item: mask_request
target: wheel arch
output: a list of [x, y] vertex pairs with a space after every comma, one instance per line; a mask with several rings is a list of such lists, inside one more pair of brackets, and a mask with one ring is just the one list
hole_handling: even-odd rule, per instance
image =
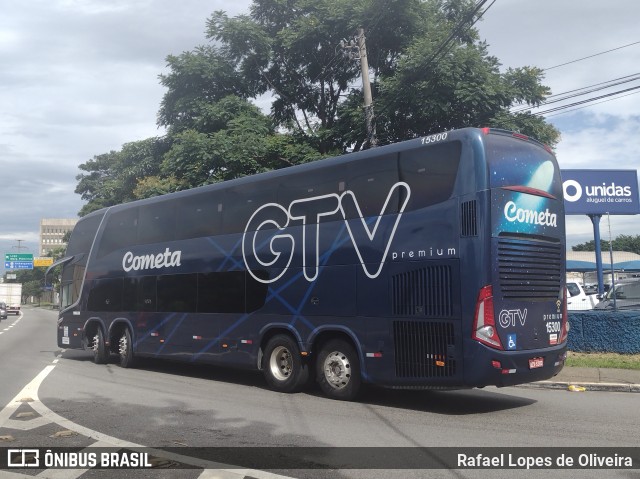
[[106, 341], [108, 342], [107, 328], [102, 318], [93, 316], [87, 319], [84, 324], [82, 330], [82, 341], [86, 348], [88, 341], [97, 333], [97, 329], [101, 328]]
[[305, 344], [302, 339], [297, 329], [291, 325], [286, 323], [272, 323], [262, 328], [259, 333], [259, 344], [257, 358], [257, 366], [259, 370], [263, 371], [263, 363], [264, 351], [269, 340], [273, 337], [279, 334], [286, 334], [292, 337], [298, 343], [300, 350], [306, 352]]
[[341, 339], [351, 344], [354, 349], [355, 350], [359, 360], [360, 372], [361, 377], [366, 378], [366, 363], [364, 360], [363, 351], [355, 333], [350, 329], [346, 327], [331, 325], [327, 326], [321, 327], [313, 331], [309, 338], [309, 346], [312, 356], [316, 354], [322, 349], [323, 345], [332, 340], [337, 339]]

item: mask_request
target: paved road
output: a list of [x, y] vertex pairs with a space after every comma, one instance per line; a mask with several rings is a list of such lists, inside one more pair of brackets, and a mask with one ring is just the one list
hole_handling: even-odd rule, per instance
[[0, 321], [0, 406], [6, 404], [12, 398], [34, 377], [48, 364], [53, 360], [58, 349], [56, 345], [55, 334], [56, 315], [52, 311], [48, 311], [49, 314], [34, 314], [34, 310], [27, 310], [27, 314], [22, 312], [19, 316], [11, 315]]
[[[313, 389], [296, 395], [279, 394], [268, 390], [259, 374], [157, 361], [143, 361], [139, 369], [121, 369], [116, 364], [94, 365], [88, 352], [66, 351], [38, 387], [37, 394], [42, 404], [51, 414], [35, 411], [52, 422], [40, 428], [16, 433], [17, 441], [31, 446], [80, 445], [98, 440], [112, 441], [156, 447], [201, 446], [275, 447], [274, 451], [300, 446], [321, 447], [365, 446], [370, 447], [476, 447], [480, 446], [511, 447], [552, 446], [563, 450], [568, 447], [637, 446], [640, 438], [640, 419], [637, 394], [604, 392], [573, 393], [562, 390], [512, 388], [446, 392], [418, 392], [369, 389], [358, 403], [347, 403], [328, 400]], [[16, 348], [13, 355], [22, 349], [21, 362], [33, 363], [19, 373], [20, 380], [12, 379], [11, 392], [3, 393], [3, 398], [17, 394], [21, 379], [26, 385], [46, 364], [51, 364], [56, 349], [52, 331], [55, 323], [54, 312], [25, 311], [25, 317], [10, 331], [23, 345], [6, 346], [7, 335], [0, 336], [0, 348]], [[278, 470], [279, 474], [295, 477], [525, 477], [528, 471], [491, 470], [459, 470], [395, 471], [361, 470], [322, 471]], [[576, 471], [537, 471], [536, 477], [576, 477]], [[61, 430], [73, 428], [80, 425], [79, 434], [69, 437], [51, 437]], [[602, 471], [578, 471], [579, 477], [602, 477]], [[629, 471], [607, 471], [607, 477], [629, 477]], [[1, 383], [16, 374], [2, 368]], [[41, 341], [46, 337], [52, 341], [47, 348]], [[200, 470], [185, 477], [198, 477]], [[42, 337], [31, 340], [33, 333]], [[0, 425], [0, 436], [6, 432]]]

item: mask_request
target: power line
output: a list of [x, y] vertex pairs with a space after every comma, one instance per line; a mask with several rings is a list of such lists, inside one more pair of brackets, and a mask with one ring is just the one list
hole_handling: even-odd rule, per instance
[[627, 75], [625, 76], [603, 82], [598, 83], [584, 87], [556, 94], [550, 95], [546, 98], [551, 98], [566, 94], [575, 92], [583, 90], [597, 86], [607, 84], [614, 81], [621, 80], [633, 77], [636, 77], [640, 75], [640, 73], [636, 73], [636, 74]]
[[[590, 86], [579, 88], [547, 97], [547, 99], [539, 104], [535, 108], [542, 106], [560, 102], [573, 98], [603, 90], [615, 86], [635, 81], [640, 80], [640, 73], [630, 75], [595, 84]], [[532, 106], [524, 106], [510, 111], [516, 113], [524, 111], [531, 110]], [[550, 101], [549, 98], [555, 98]]]
[[[473, 26], [495, 2], [495, 0], [480, 14], [475, 19], [473, 22], [467, 25], [474, 17], [482, 7], [488, 0], [479, 0], [472, 11], [460, 21], [452, 31], [446, 40], [440, 45], [436, 51], [428, 61], [424, 67], [425, 69], [429, 67], [432, 62], [446, 49], [454, 38], [462, 33], [462, 29], [466, 26], [465, 30], [467, 30]], [[451, 49], [449, 48], [444, 54], [448, 53]]]
[[557, 113], [550, 115], [546, 115], [546, 117], [551, 117], [560, 115], [568, 113], [574, 111], [592, 106], [596, 104], [604, 103], [607, 102], [615, 100], [628, 96], [640, 93], [640, 91], [633, 91], [633, 92], [625, 94], [615, 98], [611, 98], [596, 102], [592, 105], [586, 105], [574, 108], [569, 109], [565, 111], [561, 111]]
[[565, 105], [553, 108], [539, 112], [536, 112], [535, 115], [539, 115], [541, 116], [550, 113], [567, 109], [573, 106], [579, 105], [592, 102], [601, 99], [606, 98], [630, 91], [634, 91], [640, 89], [640, 85], [637, 86], [599, 96]]
[[[498, 0], [493, 0], [490, 5], [478, 14], [480, 10], [488, 0], [478, 0], [472, 11], [465, 16], [453, 29], [445, 41], [441, 43], [434, 54], [427, 61], [423, 68], [425, 70], [440, 56], [447, 55], [453, 46], [448, 46], [455, 37], [463, 32], [462, 28], [465, 28], [464, 32], [474, 26], [492, 6]], [[387, 102], [387, 106], [381, 110], [378, 116], [383, 116], [394, 102], [400, 97], [400, 94], [396, 94], [392, 100]], [[427, 81], [431, 82], [432, 78]]]
[[605, 51], [591, 55], [581, 58], [550, 67], [543, 69], [543, 71], [546, 71], [557, 68], [574, 63], [601, 55], [614, 51], [631, 46], [638, 44], [640, 44], [640, 40], [632, 43], [618, 47]]

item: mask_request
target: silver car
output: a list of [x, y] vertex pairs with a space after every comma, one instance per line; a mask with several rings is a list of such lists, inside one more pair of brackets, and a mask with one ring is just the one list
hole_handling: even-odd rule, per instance
[[[593, 308], [598, 310], [607, 309], [636, 309], [640, 309], [640, 282], [639, 278], [634, 280], [622, 280], [616, 283], [614, 289], [610, 289], [598, 304]], [[614, 304], [614, 291], [615, 293], [615, 307]]]
[[8, 315], [7, 316], [7, 311], [6, 304], [1, 302], [0, 303], [0, 320], [3, 319], [7, 319]]

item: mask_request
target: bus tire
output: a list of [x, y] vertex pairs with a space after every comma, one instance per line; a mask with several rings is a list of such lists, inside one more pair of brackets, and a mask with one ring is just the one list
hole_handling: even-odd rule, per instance
[[346, 341], [339, 339], [335, 339], [326, 343], [321, 349], [316, 360], [316, 371], [317, 381], [324, 394], [331, 398], [341, 400], [349, 401], [355, 399], [360, 390], [361, 384], [361, 378], [359, 361], [358, 356], [354, 348]]
[[124, 368], [128, 368], [133, 367], [134, 363], [134, 357], [132, 339], [131, 334], [128, 327], [124, 329], [119, 339], [119, 351], [120, 366]]
[[271, 389], [280, 392], [290, 393], [298, 391], [308, 382], [309, 376], [308, 365], [302, 359], [297, 342], [290, 335], [280, 334], [270, 339], [265, 348], [263, 373], [266, 381]]
[[91, 348], [93, 352], [93, 362], [96, 364], [103, 364], [107, 363], [108, 359], [108, 353], [104, 339], [104, 335], [100, 326], [98, 326], [95, 334], [92, 339]]

